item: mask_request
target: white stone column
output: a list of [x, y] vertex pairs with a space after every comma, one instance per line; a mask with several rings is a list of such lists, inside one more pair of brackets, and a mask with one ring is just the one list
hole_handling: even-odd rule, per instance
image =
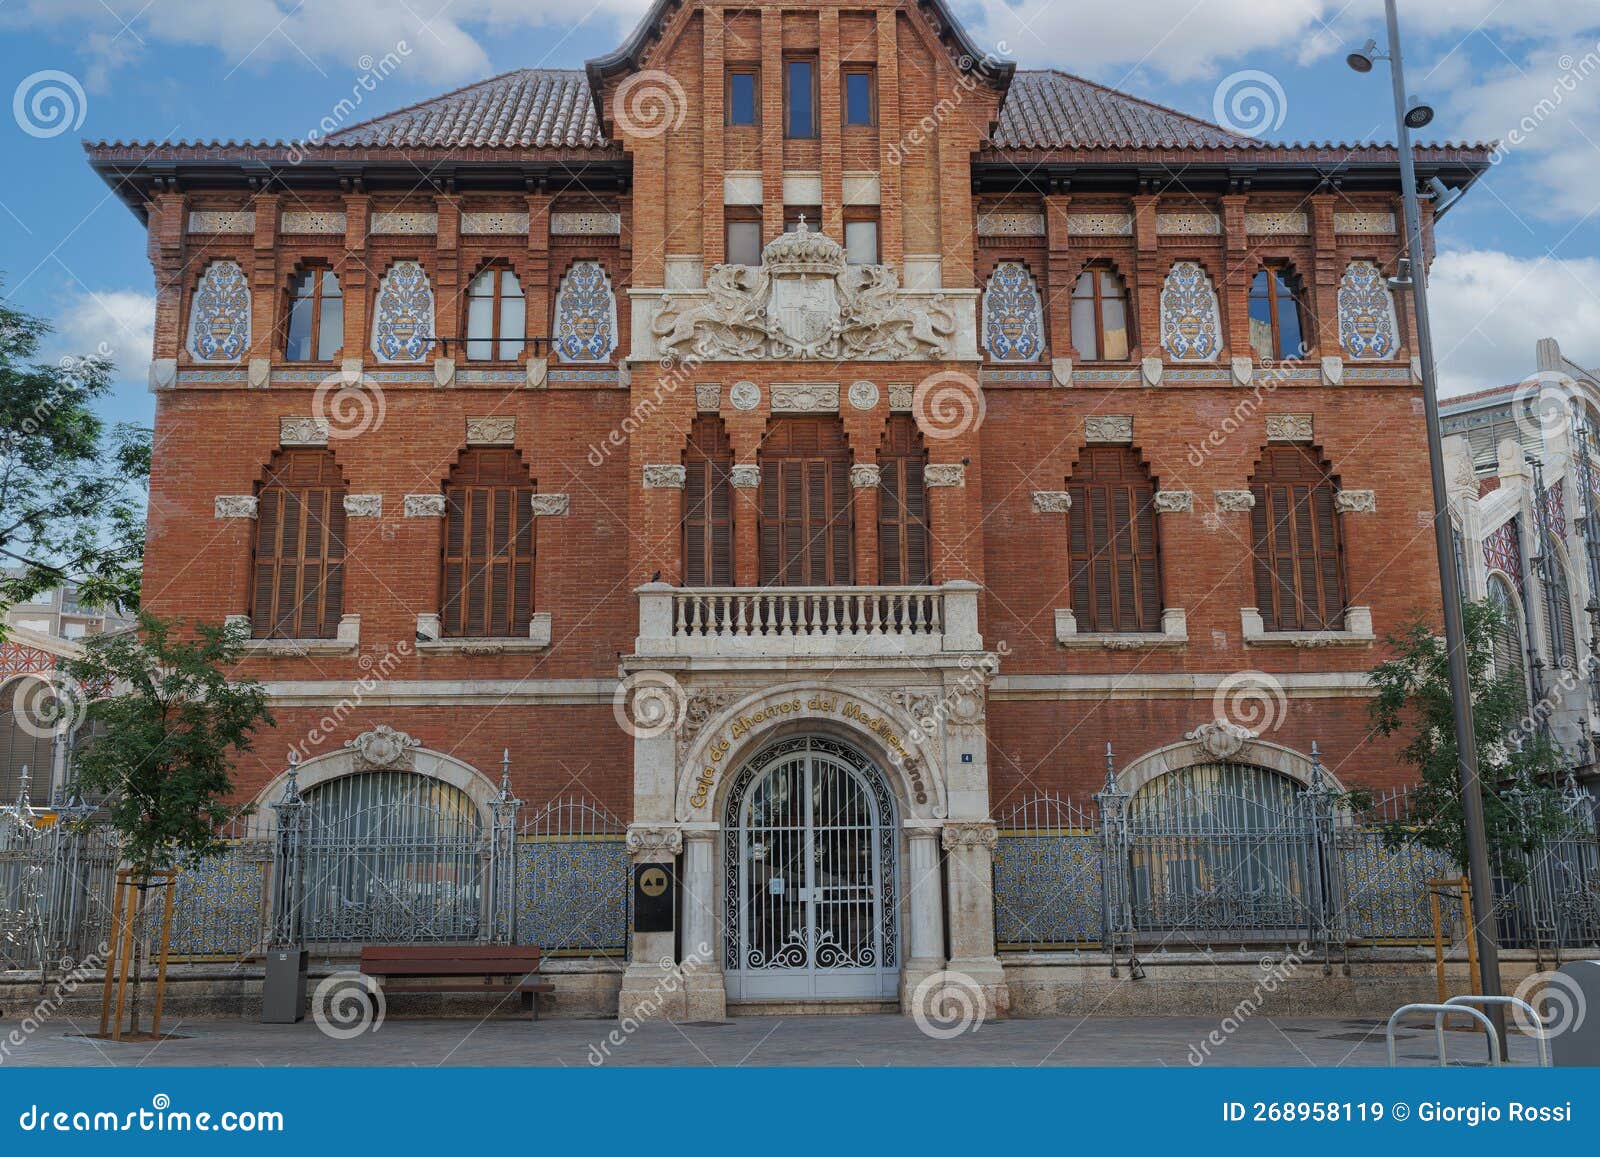
[[726, 1015], [726, 989], [721, 964], [721, 939], [719, 935], [716, 856], [718, 834], [716, 830], [695, 829], [686, 831], [682, 892], [682, 958], [680, 966], [684, 981], [687, 1020], [720, 1020]]
[[[619, 1020], [687, 1019], [683, 980], [675, 955], [675, 935], [673, 931], [642, 933], [631, 930], [631, 957], [622, 979], [618, 1012]], [[673, 864], [683, 845], [683, 834], [677, 826], [636, 824], [629, 827], [626, 840], [631, 866], [646, 864]]]
[[948, 972], [969, 978], [982, 993], [986, 1015], [1003, 1015], [1009, 1008], [1009, 994], [995, 946], [992, 856], [998, 837], [997, 826], [991, 821], [947, 823], [943, 829], [942, 844], [947, 856], [950, 958]]
[[944, 906], [938, 829], [913, 829], [908, 832], [908, 841], [909, 951], [901, 983], [901, 1010], [909, 1014], [914, 1011], [914, 995], [926, 979], [944, 968]]

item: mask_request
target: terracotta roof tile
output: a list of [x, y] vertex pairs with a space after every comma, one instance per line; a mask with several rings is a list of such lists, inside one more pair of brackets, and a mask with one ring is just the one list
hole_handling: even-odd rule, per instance
[[518, 148], [601, 147], [605, 146], [585, 75], [577, 70], [523, 69], [503, 74], [330, 134], [326, 143], [335, 146], [382, 147], [495, 147]]
[[997, 147], [1018, 149], [1158, 145], [1212, 147], [1257, 147], [1262, 143], [1213, 124], [1063, 72], [1019, 70], [1012, 81], [992, 143]]

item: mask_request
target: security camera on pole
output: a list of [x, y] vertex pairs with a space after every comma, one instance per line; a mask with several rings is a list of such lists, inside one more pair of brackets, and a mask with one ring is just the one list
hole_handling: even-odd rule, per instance
[[[1389, 52], [1383, 53], [1373, 39], [1347, 56], [1347, 64], [1358, 73], [1369, 73], [1377, 60], [1386, 60], [1391, 67], [1409, 266], [1391, 284], [1414, 291], [1416, 331], [1426, 417], [1438, 557], [1467, 855], [1471, 887], [1473, 931], [1477, 944], [1481, 991], [1488, 996], [1500, 996], [1500, 973], [1494, 921], [1494, 891], [1487, 846], [1460, 593], [1453, 576], [1457, 573], [1447, 501], [1433, 349], [1427, 299], [1426, 272], [1417, 184], [1410, 132], [1432, 122], [1434, 109], [1405, 90], [1396, 0], [1385, 0]], [[1506, 1041], [1503, 1008], [1495, 1005], [1492, 1013], [1504, 1056]], [[1436, 182], [1434, 197], [1450, 192]], [[1449, 195], [1438, 202], [1440, 209], [1455, 199]]]

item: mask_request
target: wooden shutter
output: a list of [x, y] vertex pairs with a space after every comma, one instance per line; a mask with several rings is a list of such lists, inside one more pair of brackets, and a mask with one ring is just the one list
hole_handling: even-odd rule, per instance
[[851, 461], [838, 418], [775, 418], [760, 453], [760, 578], [763, 585], [848, 585], [854, 582], [853, 519], [849, 474]]
[[732, 451], [722, 421], [714, 416], [701, 416], [694, 421], [685, 455], [686, 479], [684, 493], [683, 532], [684, 586], [732, 586], [732, 489], [731, 485]]
[[912, 417], [903, 414], [891, 415], [878, 456], [880, 472], [878, 529], [881, 581], [887, 585], [923, 585], [931, 582], [930, 535], [924, 474], [928, 454]]
[[1130, 448], [1111, 446], [1086, 447], [1069, 480], [1068, 544], [1070, 600], [1082, 633], [1156, 632], [1161, 629], [1161, 590], [1154, 486], [1144, 465]]
[[252, 573], [251, 612], [253, 636], [263, 638], [334, 638], [343, 610], [343, 586], [345, 555], [345, 485], [331, 450], [306, 448], [276, 452], [257, 490], [258, 512]]
[[532, 617], [535, 540], [532, 502], [533, 486], [516, 450], [508, 448], [475, 448], [462, 453], [446, 484], [446, 523], [442, 555], [441, 628], [446, 637], [526, 638]]
[[1256, 501], [1252, 513], [1252, 545], [1257, 605], [1267, 631], [1342, 630], [1345, 603], [1340, 522], [1335, 507], [1336, 488], [1328, 464], [1306, 446], [1284, 445], [1266, 448], [1250, 483]]

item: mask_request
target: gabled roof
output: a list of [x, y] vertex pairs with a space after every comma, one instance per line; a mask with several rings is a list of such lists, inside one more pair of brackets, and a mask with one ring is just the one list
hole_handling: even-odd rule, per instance
[[328, 135], [327, 145], [349, 147], [483, 147], [526, 148], [599, 147], [606, 146], [584, 74], [575, 70], [521, 69], [496, 76]]
[[1255, 147], [1262, 142], [1230, 132], [1215, 124], [1057, 70], [1017, 71], [1004, 103], [992, 144], [999, 149], [1049, 149], [1105, 146], [1120, 147]]

